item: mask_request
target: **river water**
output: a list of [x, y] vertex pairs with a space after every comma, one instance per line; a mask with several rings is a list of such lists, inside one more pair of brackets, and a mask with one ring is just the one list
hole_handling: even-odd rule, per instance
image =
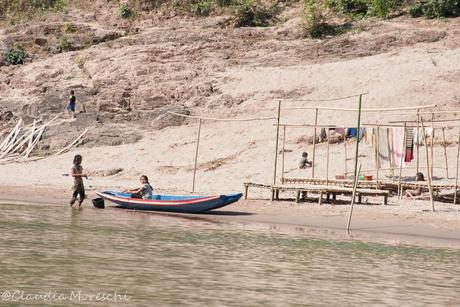
[[208, 216], [178, 217], [110, 208], [103, 210], [91, 208], [87, 205], [83, 210], [77, 210], [62, 206], [40, 205], [1, 205], [0, 216], [0, 304], [13, 305], [30, 305], [141, 306], [382, 306], [458, 306], [460, 302], [460, 251], [374, 244], [346, 241], [325, 240], [308, 234], [283, 234], [257, 230], [243, 230], [226, 223], [216, 223]]

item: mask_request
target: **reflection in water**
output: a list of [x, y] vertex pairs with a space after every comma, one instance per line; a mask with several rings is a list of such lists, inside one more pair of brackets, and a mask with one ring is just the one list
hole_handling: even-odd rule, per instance
[[3, 205], [0, 214], [0, 264], [1, 270], [0, 289], [21, 289], [29, 291], [54, 291], [64, 292], [76, 289], [88, 293], [107, 291], [127, 292], [131, 297], [129, 304], [141, 306], [204, 305], [237, 306], [374, 305], [456, 305], [460, 303], [458, 292], [460, 285], [460, 251], [391, 246], [354, 242], [341, 242], [318, 239], [299, 229], [298, 235], [284, 235], [265, 232], [229, 229], [228, 225], [215, 223], [205, 218], [192, 219], [111, 209], [101, 210], [89, 208], [78, 210], [55, 206], [31, 206]]

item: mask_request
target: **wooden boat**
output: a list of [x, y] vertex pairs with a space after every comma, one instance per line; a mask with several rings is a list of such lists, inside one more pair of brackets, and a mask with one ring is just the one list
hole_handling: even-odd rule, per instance
[[235, 202], [241, 198], [242, 193], [211, 196], [196, 196], [156, 195], [152, 195], [152, 199], [147, 199], [131, 198], [131, 194], [127, 193], [108, 191], [96, 192], [100, 197], [124, 208], [139, 210], [165, 211], [170, 212], [195, 213], [203, 212], [223, 207]]

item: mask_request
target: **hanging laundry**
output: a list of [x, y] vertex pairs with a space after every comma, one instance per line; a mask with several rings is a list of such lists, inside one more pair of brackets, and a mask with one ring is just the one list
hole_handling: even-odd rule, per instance
[[[346, 134], [348, 138], [351, 138], [358, 137], [358, 129], [356, 128], [348, 128], [347, 130], [347, 134]], [[358, 140], [361, 141], [366, 132], [366, 128], [360, 128], [359, 131], [359, 136]]]
[[358, 133], [357, 128], [348, 128], [347, 131], [347, 135], [345, 135], [349, 138], [352, 138], [357, 136]]
[[378, 128], [378, 163], [380, 168], [384, 167], [388, 167], [390, 164], [390, 159], [388, 141], [388, 129], [386, 128]]
[[405, 149], [405, 142], [403, 145], [404, 139], [404, 135], [405, 133], [404, 128], [392, 128], [393, 132], [393, 151], [392, 155], [393, 161], [393, 166], [398, 167], [402, 166], [401, 165], [401, 161], [403, 161], [404, 163]]
[[359, 133], [359, 141], [361, 141], [366, 134], [366, 128], [360, 128]]
[[370, 128], [372, 129], [366, 129], [365, 132], [364, 137], [364, 141], [365, 143], [370, 145], [374, 145], [374, 128]]
[[405, 136], [406, 138], [405, 151], [405, 155], [404, 162], [407, 162], [405, 163], [411, 162], [414, 158], [414, 129], [412, 128], [406, 128], [406, 132]]
[[343, 136], [345, 136], [345, 128], [335, 128], [335, 132], [341, 134]]
[[433, 133], [433, 128], [431, 127], [427, 127], [424, 129], [424, 133], [422, 133], [422, 128], [414, 129], [414, 134], [413, 139], [415, 144], [423, 145], [424, 141], [425, 141], [426, 137], [431, 137]]

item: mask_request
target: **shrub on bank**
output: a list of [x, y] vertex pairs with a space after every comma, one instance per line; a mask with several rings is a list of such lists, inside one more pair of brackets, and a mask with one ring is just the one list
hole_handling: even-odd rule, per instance
[[10, 65], [18, 65], [23, 64], [27, 56], [27, 54], [21, 46], [17, 45], [14, 46], [9, 48], [4, 52], [4, 53], [3, 57], [6, 63]]
[[235, 15], [237, 19], [237, 26], [268, 26], [268, 21], [276, 15], [277, 9], [276, 4], [270, 6], [265, 4], [250, 0], [245, 0], [239, 4], [236, 8]]
[[460, 0], [428, 0], [414, 4], [409, 10], [409, 14], [413, 17], [419, 17], [423, 16], [427, 18], [455, 17], [460, 17]]
[[133, 12], [127, 3], [122, 3], [119, 8], [119, 12], [121, 17], [123, 18], [127, 18], [131, 17]]
[[33, 16], [47, 11], [65, 11], [69, 5], [68, 0], [4, 0], [0, 0], [0, 18], [6, 18], [11, 24], [15, 24], [23, 21], [28, 19]]
[[375, 16], [381, 18], [387, 18], [390, 13], [404, 4], [404, 0], [325, 0], [328, 7], [329, 8], [336, 12], [352, 16], [354, 18], [363, 18], [367, 16]]

